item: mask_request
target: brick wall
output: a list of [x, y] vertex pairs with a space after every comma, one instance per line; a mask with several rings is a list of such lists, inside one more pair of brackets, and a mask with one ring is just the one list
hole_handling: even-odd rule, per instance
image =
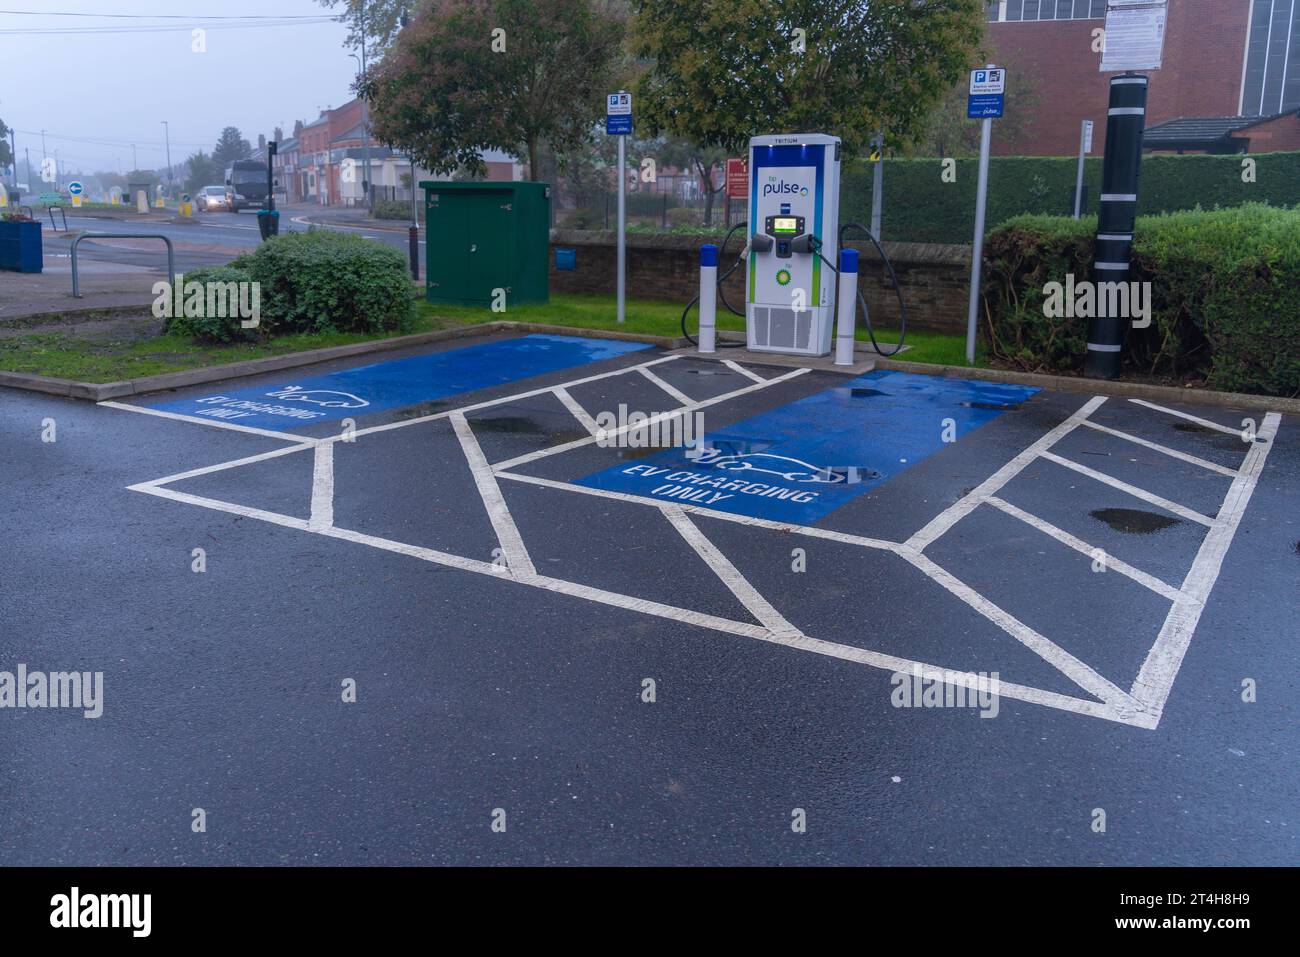
[[[970, 263], [968, 247], [884, 242], [902, 288], [911, 328], [960, 333], [965, 331]], [[626, 291], [628, 297], [688, 303], [699, 291], [699, 246], [707, 240], [702, 237], [634, 235], [628, 235], [626, 247], [627, 266]], [[616, 283], [616, 243], [614, 233], [553, 230], [551, 242], [550, 289], [555, 292], [614, 294]], [[872, 246], [849, 243], [862, 252], [859, 283], [874, 322], [878, 316], [885, 327], [896, 327], [899, 309], [893, 287]], [[734, 307], [744, 309], [743, 270], [738, 270], [724, 286], [725, 295]], [[577, 250], [574, 271], [556, 270], [554, 250], [558, 246]], [[735, 260], [739, 239], [733, 239], [723, 271]]]
[[[1099, 155], [1104, 148], [1110, 74], [1099, 73], [1100, 53], [1092, 53], [1092, 32], [1105, 24], [1101, 19], [988, 23], [987, 41], [991, 62], [1008, 63], [1012, 88], [1018, 75], [1028, 75], [1038, 98], [1027, 134], [1020, 143], [999, 142], [994, 121], [993, 152], [1003, 155], [1074, 155], [1078, 150], [1080, 122], [1094, 119], [1094, 152]], [[1237, 113], [1249, 10], [1248, 0], [1171, 0], [1162, 69], [1150, 72], [1147, 126], [1179, 117], [1233, 116]]]
[[1253, 153], [1287, 151], [1300, 151], [1300, 112], [1294, 112], [1270, 121], [1251, 127], [1236, 134], [1237, 138], [1249, 138], [1249, 151]]

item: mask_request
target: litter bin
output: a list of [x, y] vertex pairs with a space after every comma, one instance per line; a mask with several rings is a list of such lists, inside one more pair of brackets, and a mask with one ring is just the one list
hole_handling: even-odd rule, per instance
[[279, 211], [262, 209], [257, 212], [258, 221], [261, 237], [264, 241], [278, 235], [279, 215]]

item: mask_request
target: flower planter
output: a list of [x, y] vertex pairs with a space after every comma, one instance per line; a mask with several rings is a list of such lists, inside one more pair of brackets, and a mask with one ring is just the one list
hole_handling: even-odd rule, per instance
[[42, 224], [38, 222], [12, 222], [0, 221], [0, 269], [4, 269], [30, 273], [41, 273], [43, 265]]

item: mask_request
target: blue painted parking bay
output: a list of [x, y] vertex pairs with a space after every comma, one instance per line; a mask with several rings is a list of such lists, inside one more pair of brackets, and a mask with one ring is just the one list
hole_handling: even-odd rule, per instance
[[608, 359], [651, 347], [646, 344], [541, 334], [532, 335], [358, 367], [300, 380], [286, 379], [282, 385], [256, 387], [151, 404], [159, 410], [277, 430], [288, 429], [414, 405]]
[[738, 423], [719, 433], [705, 430], [705, 440], [697, 449], [671, 448], [631, 464], [622, 464], [580, 479], [575, 484], [794, 524], [811, 524], [1030, 398], [1038, 388], [882, 371], [878, 371]]

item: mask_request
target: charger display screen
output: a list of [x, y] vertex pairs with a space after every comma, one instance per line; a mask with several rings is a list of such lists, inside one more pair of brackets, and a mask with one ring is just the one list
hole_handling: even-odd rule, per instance
[[791, 233], [798, 233], [797, 217], [778, 217], [773, 219], [772, 232]]

